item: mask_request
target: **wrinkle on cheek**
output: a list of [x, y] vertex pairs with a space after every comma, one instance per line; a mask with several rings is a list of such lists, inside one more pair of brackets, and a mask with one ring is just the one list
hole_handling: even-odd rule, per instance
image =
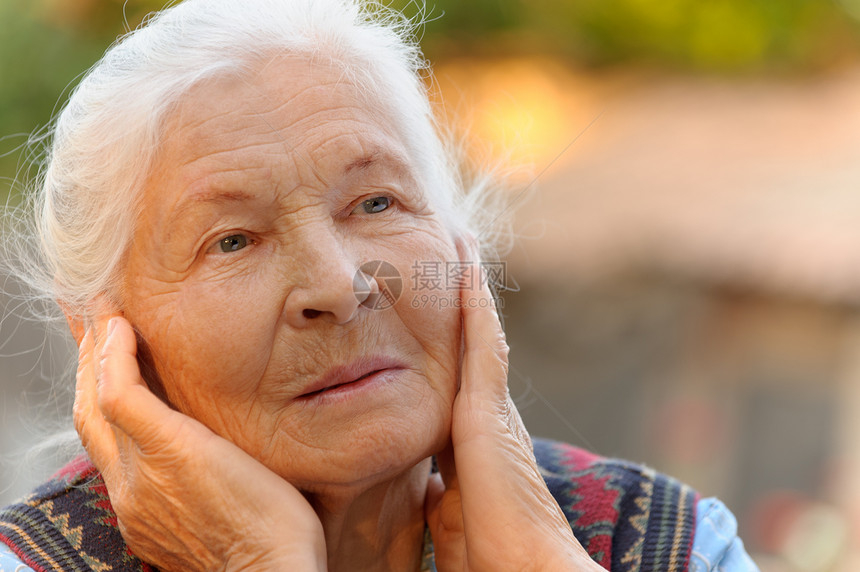
[[[411, 307], [412, 297], [420, 295], [410, 280], [404, 276], [407, 287], [395, 309], [403, 326], [420, 346], [428, 360], [434, 364], [440, 375], [444, 375], [451, 384], [455, 384], [459, 369], [459, 357], [461, 330], [460, 310], [453, 306], [453, 298], [458, 297], [458, 292], [449, 290], [442, 284], [443, 289], [438, 293], [440, 298], [450, 298], [452, 303], [446, 308], [428, 306], [416, 308]], [[410, 265], [424, 261], [439, 264], [441, 279], [446, 280], [446, 263], [459, 260], [456, 250], [446, 231], [434, 224], [434, 227], [417, 229], [412, 233], [408, 246], [403, 244], [404, 252], [414, 253], [415, 259], [410, 262], [409, 272], [416, 272]], [[439, 391], [446, 390], [442, 384], [430, 384]]]
[[133, 285], [138, 288], [147, 288], [157, 292], [175, 290], [185, 277], [193, 262], [193, 257], [186, 255], [180, 255], [172, 251], [170, 247], [171, 234], [167, 229], [162, 236], [159, 230], [155, 228], [149, 236], [135, 237], [133, 245], [129, 253], [130, 263], [125, 273], [137, 282]]
[[[191, 293], [198, 293], [203, 296], [209, 296], [221, 294], [227, 301], [234, 293], [243, 291], [264, 277], [268, 271], [267, 264], [260, 264], [255, 254], [251, 253], [247, 255], [241, 255], [255, 260], [221, 260], [215, 259], [209, 262], [208, 266], [195, 275], [202, 283], [192, 285], [187, 289]], [[251, 245], [245, 248], [267, 248], [259, 245]], [[221, 292], [212, 292], [212, 288], [218, 288]], [[214, 254], [209, 256], [217, 257], [221, 255]], [[225, 254], [226, 258], [232, 255]]]
[[[296, 380], [306, 374], [293, 363], [279, 363], [275, 366], [270, 366], [248, 393], [256, 399], [267, 412], [276, 413], [283, 409], [285, 403], [295, 395], [296, 389]], [[279, 361], [275, 359], [269, 361]]]
[[410, 271], [414, 264], [426, 261], [431, 262], [439, 262], [443, 271], [447, 262], [459, 260], [455, 249], [446, 247], [440, 250], [439, 243], [448, 241], [444, 238], [447, 232], [434, 222], [430, 225], [418, 224], [414, 222], [406, 225], [399, 226], [396, 233], [386, 237], [386, 247], [391, 253], [392, 260], [398, 260], [403, 259], [403, 252], [409, 253], [410, 259], [404, 262], [403, 268]]
[[[323, 452], [328, 459], [330, 453], [342, 453], [339, 449], [342, 442], [338, 437], [339, 428], [332, 423], [332, 419], [326, 416], [324, 412], [314, 411], [302, 417], [302, 425], [298, 426], [291, 410], [287, 409], [282, 409], [272, 417], [275, 421], [272, 425], [272, 439], [265, 444], [263, 451], [267, 451], [267, 457], [282, 467], [290, 467], [284, 463], [284, 456], [294, 457], [299, 461], [315, 452]], [[330, 435], [335, 435], [333, 447], [324, 445], [331, 442]], [[309, 431], [309, 427], [318, 428], [313, 431]]]
[[277, 339], [273, 345], [276, 348], [289, 348], [294, 355], [301, 351], [301, 359], [288, 360], [274, 353], [270, 355], [269, 366], [261, 378], [266, 379], [258, 387], [257, 393], [263, 397], [263, 402], [269, 411], [280, 411], [283, 407], [286, 399], [291, 399], [301, 388], [301, 384], [308, 384], [323, 376], [334, 361], [349, 360], [368, 352], [367, 340], [380, 340], [382, 335], [377, 324], [369, 323], [358, 332], [337, 328], [329, 329], [309, 340], [299, 350], [295, 338]]
[[122, 305], [125, 316], [146, 340], [154, 344], [162, 334], [163, 325], [171, 321], [178, 306], [179, 292], [175, 284], [153, 279], [145, 275], [129, 273], [130, 277], [124, 284], [122, 296]]
[[[271, 419], [258, 404], [256, 398], [240, 403], [228, 408], [218, 407], [214, 408], [209, 416], [214, 427], [210, 427], [223, 437], [240, 446], [244, 446], [249, 454], [258, 458], [256, 449], [251, 449], [251, 445], [255, 444], [261, 446], [272, 438], [274, 432], [270, 424]], [[254, 433], [249, 440], [249, 433]]]
[[[204, 421], [208, 415], [229, 415], [228, 410], [242, 403], [256, 388], [248, 381], [253, 379], [253, 372], [261, 370], [266, 357], [258, 352], [248, 352], [241, 349], [247, 345], [238, 326], [231, 328], [222, 323], [223, 314], [200, 305], [202, 299], [198, 292], [184, 290], [137, 296], [137, 303], [130, 315], [146, 341], [157, 372], [162, 381], [167, 398], [182, 411]], [[195, 310], [188, 314], [188, 308]]]
[[[435, 365], [438, 372], [454, 386], [459, 370], [460, 327], [459, 312], [456, 308], [442, 309], [429, 307], [425, 308], [403, 310], [405, 315], [401, 316], [401, 322], [412, 338], [416, 340], [427, 359]], [[442, 392], [447, 385], [437, 383], [430, 385]], [[435, 317], [432, 313], [438, 313]]]
[[[456, 356], [448, 344], [432, 344], [419, 338], [419, 342], [426, 355], [433, 361], [452, 386], [455, 384], [459, 369], [459, 344], [456, 344], [457, 349]], [[444, 385], [436, 384], [433, 386], [441, 389]]]
[[[170, 351], [172, 344], [163, 342], [170, 339], [166, 332], [170, 330], [171, 317], [172, 313], [166, 309], [162, 311], [156, 310], [151, 319], [142, 323], [131, 316], [131, 321], [138, 331], [146, 348], [145, 352], [148, 360], [147, 369], [152, 369], [157, 377], [160, 387], [168, 401], [181, 411], [186, 412], [188, 408], [181, 384], [176, 381], [185, 377], [188, 366], [187, 360], [183, 359], [183, 353]], [[142, 357], [139, 352], [138, 357]]]
[[297, 443], [307, 448], [310, 445], [297, 440], [290, 434], [286, 428], [289, 427], [288, 422], [282, 419], [283, 411], [280, 415], [276, 416], [274, 421], [271, 425], [271, 437], [265, 440], [258, 452], [256, 458], [269, 468], [277, 472], [279, 466], [291, 466], [299, 462], [301, 454], [297, 451], [295, 447], [284, 446], [284, 443]]

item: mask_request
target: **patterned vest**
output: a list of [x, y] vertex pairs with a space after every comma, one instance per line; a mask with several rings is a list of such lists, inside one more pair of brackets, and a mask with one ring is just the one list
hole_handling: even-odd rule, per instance
[[[597, 562], [613, 572], [687, 571], [694, 531], [697, 494], [681, 483], [644, 467], [622, 461], [605, 459], [566, 444], [535, 439], [535, 455], [549, 489], [566, 515], [577, 538]], [[38, 572], [57, 571], [69, 572], [114, 571], [156, 572], [155, 568], [139, 560], [124, 543], [102, 478], [86, 458], [79, 458], [62, 469], [50, 480], [20, 502], [0, 510], [0, 542], [6, 543], [29, 566]], [[432, 546], [428, 551], [432, 560]]]

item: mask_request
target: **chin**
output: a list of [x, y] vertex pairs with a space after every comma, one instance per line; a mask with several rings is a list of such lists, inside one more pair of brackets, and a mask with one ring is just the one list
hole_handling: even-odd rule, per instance
[[406, 475], [446, 447], [450, 437], [450, 415], [432, 422], [428, 418], [417, 424], [414, 418], [398, 422], [390, 419], [377, 425], [367, 427], [350, 435], [337, 447], [313, 448], [312, 453], [304, 455], [301, 470], [297, 462], [284, 467], [271, 467], [300, 490], [313, 494], [336, 491], [365, 490]]

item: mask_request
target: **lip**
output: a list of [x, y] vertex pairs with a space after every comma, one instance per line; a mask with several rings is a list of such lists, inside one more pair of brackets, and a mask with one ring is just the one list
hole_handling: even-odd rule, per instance
[[297, 399], [309, 399], [344, 386], [357, 383], [371, 377], [377, 377], [376, 374], [388, 371], [405, 369], [404, 365], [395, 359], [384, 356], [373, 356], [366, 358], [361, 358], [349, 364], [336, 366], [330, 369], [319, 379], [304, 389]]

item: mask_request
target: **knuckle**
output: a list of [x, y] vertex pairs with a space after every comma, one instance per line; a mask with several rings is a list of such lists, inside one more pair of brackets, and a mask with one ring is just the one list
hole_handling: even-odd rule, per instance
[[83, 406], [76, 400], [73, 405], [73, 422], [75, 429], [79, 434], [83, 434], [85, 426], [86, 418], [86, 414], [83, 410]]
[[507, 375], [509, 371], [509, 359], [510, 349], [504, 339], [501, 339], [497, 345], [496, 356], [503, 371]]
[[121, 534], [124, 539], [133, 552], [140, 556], [146, 556], [145, 544], [146, 538], [134, 521], [133, 517], [127, 515], [123, 517], [118, 516], [117, 523]]
[[128, 495], [126, 495], [122, 492], [121, 487], [109, 487], [109, 495], [112, 506], [117, 517], [120, 528], [127, 528], [128, 522], [129, 520], [134, 518], [129, 504]]
[[507, 342], [506, 337], [503, 331], [499, 330], [497, 333], [495, 341], [493, 345], [496, 353], [500, 358], [507, 360], [510, 351], [510, 347]]
[[98, 403], [99, 407], [106, 416], [112, 418], [122, 403], [122, 397], [121, 393], [112, 388], [110, 384], [104, 383], [99, 383], [98, 398]]
[[77, 395], [74, 400], [72, 406], [72, 410], [73, 418], [76, 423], [84, 418], [86, 412], [85, 407], [83, 400], [80, 395]]

